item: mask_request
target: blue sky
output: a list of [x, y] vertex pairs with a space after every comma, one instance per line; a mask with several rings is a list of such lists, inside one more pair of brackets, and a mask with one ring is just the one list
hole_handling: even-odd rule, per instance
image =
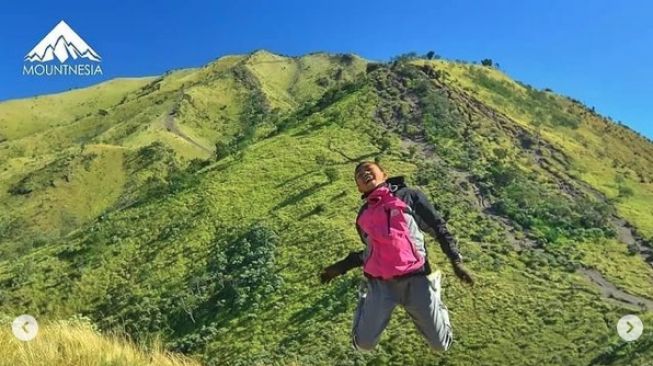
[[[201, 1], [30, 1], [4, 2], [0, 16], [1, 55], [0, 60], [0, 100], [50, 93], [88, 85], [114, 77], [156, 75], [171, 69], [203, 65], [222, 55], [249, 52], [261, 48], [288, 55], [299, 55], [313, 51], [352, 52], [372, 60], [386, 60], [395, 55], [411, 51], [422, 53], [432, 50], [446, 58], [470, 60], [493, 58], [512, 77], [540, 88], [548, 87], [559, 93], [571, 96], [653, 138], [653, 112], [650, 107], [653, 96], [653, 3], [645, 1], [506, 1], [502, 0], [484, 1], [341, 1]], [[22, 75], [23, 58], [60, 20], [64, 20], [102, 56], [103, 77], [30, 77]]]

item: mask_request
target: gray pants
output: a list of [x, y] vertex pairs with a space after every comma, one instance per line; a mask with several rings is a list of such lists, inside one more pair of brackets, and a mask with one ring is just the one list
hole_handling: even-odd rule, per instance
[[413, 321], [416, 327], [433, 350], [445, 351], [450, 347], [453, 340], [453, 336], [447, 308], [442, 302], [434, 284], [424, 275], [410, 277], [390, 280], [367, 279], [366, 289], [361, 291], [353, 322], [352, 337], [353, 344], [356, 349], [366, 351], [372, 350], [378, 342], [382, 333], [389, 321], [394, 308], [398, 305], [402, 305]]

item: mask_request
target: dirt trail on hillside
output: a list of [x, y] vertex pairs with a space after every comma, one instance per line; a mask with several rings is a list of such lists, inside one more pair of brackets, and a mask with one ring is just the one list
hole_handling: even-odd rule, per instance
[[183, 93], [181, 95], [165, 118], [165, 126], [168, 131], [178, 136], [184, 140], [208, 153], [213, 154], [213, 150], [206, 147], [191, 138], [182, 131], [181, 131], [176, 122], [175, 117], [180, 104], [182, 99]]
[[606, 279], [601, 273], [593, 269], [582, 268], [578, 271], [587, 278], [600, 289], [603, 297], [625, 306], [633, 306], [645, 309], [649, 311], [653, 311], [653, 300], [630, 294], [625, 292]]

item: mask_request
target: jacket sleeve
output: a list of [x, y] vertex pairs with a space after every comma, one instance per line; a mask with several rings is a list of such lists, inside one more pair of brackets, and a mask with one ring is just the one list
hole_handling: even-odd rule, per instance
[[412, 209], [419, 227], [423, 231], [427, 232], [438, 241], [442, 250], [450, 260], [455, 262], [463, 260], [459, 252], [457, 242], [453, 235], [449, 231], [445, 221], [429, 201], [424, 193], [416, 189], [412, 189]]
[[343, 259], [331, 265], [331, 267], [337, 269], [338, 273], [343, 274], [354, 268], [361, 266], [363, 263], [362, 257], [363, 251], [358, 252], [354, 251], [349, 253], [349, 255]]
[[[340, 268], [342, 274], [352, 269], [363, 265], [364, 261], [365, 254], [365, 250], [355, 251], [350, 252], [349, 255], [342, 260], [337, 263]], [[367, 249], [367, 243], [365, 239], [364, 234], [358, 224], [356, 224], [356, 229], [362, 243], [366, 245]]]
[[[331, 265], [331, 267], [336, 269], [339, 273], [343, 274], [354, 268], [358, 267], [363, 265], [365, 256], [365, 252], [367, 249], [367, 243], [363, 232], [359, 225], [356, 222], [356, 229], [362, 243], [366, 246], [366, 250], [354, 251], [350, 252], [348, 256], [337, 262]], [[357, 221], [363, 211], [364, 207], [362, 207], [359, 211], [356, 221]]]

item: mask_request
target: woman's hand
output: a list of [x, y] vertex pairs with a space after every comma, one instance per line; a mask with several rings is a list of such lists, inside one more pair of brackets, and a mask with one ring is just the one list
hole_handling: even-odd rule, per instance
[[471, 275], [467, 270], [462, 264], [462, 262], [458, 261], [456, 262], [452, 262], [453, 267], [455, 275], [461, 280], [465, 283], [469, 284], [470, 285], [474, 285], [474, 280]]
[[322, 284], [328, 283], [329, 282], [334, 278], [342, 274], [340, 270], [334, 265], [332, 265], [323, 269], [321, 273], [320, 274], [320, 279]]

